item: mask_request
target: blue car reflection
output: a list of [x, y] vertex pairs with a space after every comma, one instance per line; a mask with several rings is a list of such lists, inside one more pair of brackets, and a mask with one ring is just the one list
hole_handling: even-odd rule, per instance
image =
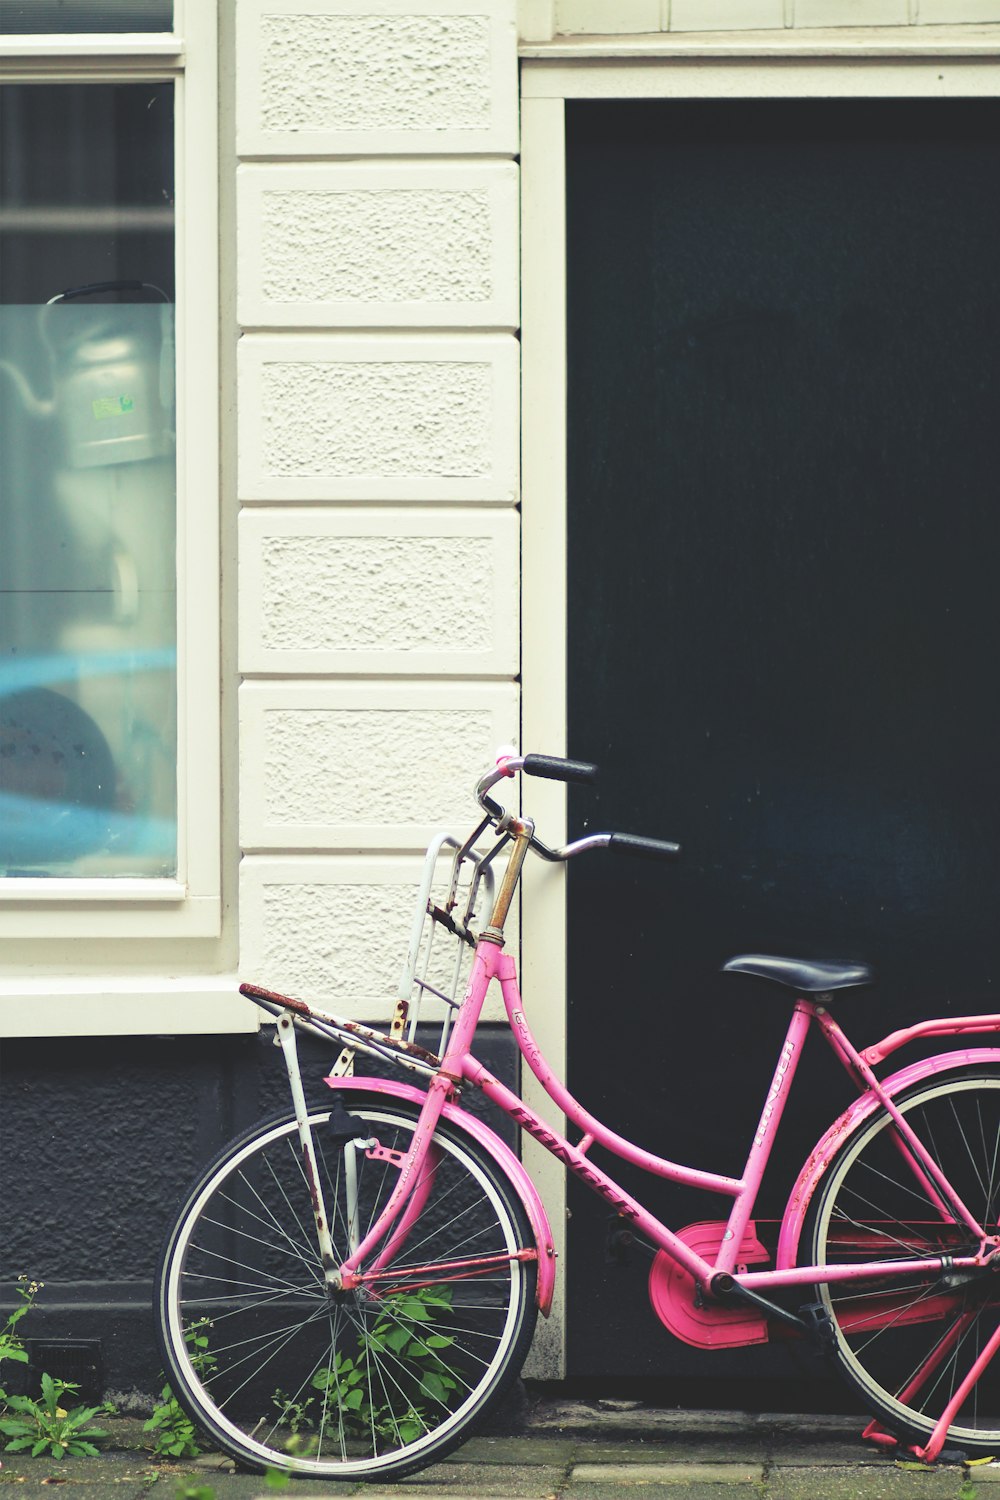
[[[176, 864], [176, 823], [138, 805], [101, 727], [71, 696], [72, 684], [100, 677], [121, 679], [123, 710], [127, 712], [129, 684], [140, 674], [176, 670], [176, 651], [171, 647], [68, 658], [64, 654], [7, 659], [0, 667], [0, 869], [9, 877], [68, 873], [49, 868], [95, 854], [142, 857], [143, 872], [158, 863], [168, 873]], [[146, 738], [156, 740], [157, 730], [135, 718], [129, 729], [132, 750]]]

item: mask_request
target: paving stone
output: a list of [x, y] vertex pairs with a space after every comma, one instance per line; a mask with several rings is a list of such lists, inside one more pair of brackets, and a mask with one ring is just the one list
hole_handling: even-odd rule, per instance
[[537, 1437], [484, 1436], [470, 1439], [454, 1454], [454, 1461], [488, 1464], [503, 1463], [509, 1464], [511, 1460], [512, 1444], [516, 1444], [517, 1461], [522, 1464], [567, 1467], [582, 1445], [577, 1438]]
[[135, 1454], [110, 1452], [95, 1459], [85, 1457], [54, 1460], [42, 1457], [36, 1459], [19, 1454], [4, 1454], [0, 1471], [0, 1486], [11, 1486], [10, 1495], [37, 1496], [50, 1500], [61, 1490], [85, 1488], [91, 1497], [103, 1487], [114, 1490], [121, 1500], [129, 1493], [140, 1495], [157, 1482], [156, 1467]]
[[[767, 1493], [763, 1484], [712, 1482], [678, 1478], [674, 1483], [608, 1483], [597, 1490], [591, 1485], [568, 1485], [552, 1500], [767, 1500]], [[813, 1500], [826, 1500], [825, 1496], [817, 1496]]]
[[740, 1485], [755, 1484], [759, 1486], [763, 1483], [763, 1466], [744, 1463], [723, 1464], [719, 1463], [685, 1463], [655, 1464], [635, 1462], [627, 1465], [584, 1463], [575, 1465], [570, 1474], [570, 1484], [646, 1484], [655, 1482], [662, 1485], [673, 1486], [696, 1483]]
[[[265, 1490], [263, 1475], [257, 1473], [209, 1472], [189, 1466], [161, 1468], [156, 1500], [173, 1500], [177, 1489], [190, 1487], [197, 1488], [207, 1487], [213, 1491], [217, 1500], [256, 1500]], [[307, 1480], [279, 1492], [289, 1500], [294, 1494], [304, 1500], [306, 1496], [314, 1497], [313, 1487], [306, 1489]], [[351, 1495], [355, 1486], [330, 1484], [329, 1495]]]
[[750, 1418], [753, 1422], [762, 1427], [792, 1434], [823, 1433], [859, 1434], [870, 1419], [863, 1414], [851, 1415], [828, 1413], [804, 1414], [800, 1413], [764, 1412]]
[[627, 1443], [603, 1442], [596, 1440], [579, 1441], [575, 1446], [577, 1461], [583, 1463], [703, 1463], [720, 1464], [744, 1462], [764, 1465], [769, 1455], [768, 1443], [763, 1436], [752, 1433], [741, 1438], [738, 1434], [697, 1434], [693, 1436], [679, 1432], [653, 1440], [637, 1440]]
[[814, 1439], [803, 1441], [786, 1440], [769, 1446], [769, 1455], [771, 1464], [778, 1467], [826, 1466], [833, 1465], [884, 1466], [889, 1460], [876, 1448], [860, 1441], [856, 1434], [853, 1440], [833, 1437], [828, 1440]]
[[122, 1475], [112, 1478], [105, 1472], [86, 1479], [71, 1478], [55, 1484], [46, 1478], [12, 1477], [5, 1468], [0, 1474], [0, 1494], [18, 1500], [51, 1500], [54, 1494], [86, 1495], [87, 1500], [140, 1500], [149, 1493], [154, 1480]]
[[844, 1466], [838, 1467], [790, 1468], [768, 1473], [765, 1484], [766, 1500], [826, 1500], [907, 1500], [956, 1500], [964, 1479], [962, 1467], [932, 1468], [925, 1470], [906, 1470], [889, 1462], [877, 1467]]
[[970, 1483], [975, 1486], [984, 1485], [1000, 1485], [1000, 1461], [994, 1461], [986, 1464], [974, 1464], [969, 1467], [968, 1476]]
[[[508, 1463], [480, 1464], [453, 1462], [434, 1465], [397, 1484], [379, 1484], [377, 1491], [367, 1490], [368, 1494], [377, 1494], [379, 1500], [389, 1496], [418, 1497], [422, 1500], [432, 1500], [438, 1496], [446, 1496], [448, 1500], [464, 1500], [465, 1496], [483, 1497], [487, 1500], [545, 1500], [559, 1493], [565, 1482], [565, 1466], [523, 1465], [508, 1458]], [[308, 1500], [318, 1500], [327, 1487], [314, 1485], [310, 1490]]]

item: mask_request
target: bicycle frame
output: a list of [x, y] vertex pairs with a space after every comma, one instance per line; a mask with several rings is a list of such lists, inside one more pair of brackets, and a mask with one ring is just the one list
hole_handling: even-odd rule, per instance
[[[533, 1037], [523, 1011], [514, 960], [495, 943], [481, 939], [464, 999], [439, 1073], [431, 1082], [412, 1145], [383, 1214], [339, 1271], [343, 1287], [363, 1286], [367, 1276], [358, 1270], [388, 1233], [419, 1175], [428, 1144], [443, 1107], [461, 1083], [472, 1083], [591, 1189], [706, 1288], [722, 1273], [732, 1277], [733, 1283], [751, 1293], [813, 1283], [859, 1280], [879, 1275], [972, 1268], [986, 1263], [985, 1231], [952, 1188], [874, 1073], [821, 1003], [798, 998], [741, 1178], [692, 1169], [634, 1146], [588, 1113], [553, 1074]], [[763, 1271], [736, 1270], [740, 1244], [753, 1209], [808, 1030], [817, 1023], [835, 1054], [860, 1087], [889, 1112], [912, 1171], [947, 1223], [961, 1223], [980, 1243], [979, 1254], [824, 1266], [810, 1265]], [[609, 1174], [588, 1159], [587, 1152], [596, 1143], [641, 1170], [673, 1182], [706, 1190], [733, 1199], [719, 1256], [713, 1264], [695, 1252]], [[469, 1050], [489, 985], [496, 978], [519, 1050], [550, 1099], [584, 1135], [576, 1146], [485, 1069]], [[926, 1023], [895, 1035], [869, 1051], [894, 1050], [918, 1035], [970, 1031], [1000, 1031], [1000, 1015]], [[371, 1275], [378, 1276], [378, 1255]]]
[[[727, 1345], [760, 1341], [773, 1317], [807, 1332], [820, 1307], [791, 1312], [768, 1296], [777, 1290], [897, 1279], [909, 1275], [932, 1278], [1000, 1267], [1000, 1235], [989, 1235], [910, 1124], [896, 1098], [937, 1072], [970, 1065], [1000, 1066], [1000, 1048], [970, 1048], [925, 1058], [880, 1081], [872, 1069], [912, 1040], [1000, 1032], [1000, 1014], [934, 1019], [892, 1033], [859, 1052], [826, 1008], [826, 994], [797, 998], [739, 1178], [689, 1167], [636, 1146], [591, 1115], [552, 1072], [525, 1018], [513, 957], [503, 952], [503, 926], [528, 848], [554, 860], [619, 839], [636, 852], [677, 852], [674, 845], [620, 835], [594, 835], [556, 851], [536, 840], [532, 822], [505, 813], [485, 795], [491, 785], [520, 767], [543, 776], [574, 762], [503, 762], [479, 782], [478, 797], [488, 816], [464, 845], [439, 840], [430, 857], [447, 842], [457, 849], [449, 898], [442, 909], [429, 900], [429, 873], [417, 907], [475, 948], [471, 972], [461, 1003], [420, 978], [415, 982], [450, 1005], [436, 1056], [414, 1042], [415, 1014], [403, 1036], [420, 928], [415, 924], [408, 967], [389, 1035], [251, 985], [240, 989], [278, 1018], [326, 1282], [333, 1291], [365, 1291], [376, 1300], [388, 1287], [417, 1286], [432, 1269], [454, 1281], [482, 1276], [511, 1259], [537, 1262], [536, 1302], [548, 1312], [554, 1276], [554, 1248], [542, 1204], [519, 1160], [490, 1128], [457, 1106], [457, 1094], [470, 1084], [544, 1147], [692, 1282], [701, 1318], [725, 1327]], [[900, 1154], [913, 1183], [963, 1254], [949, 1254], [947, 1233], [930, 1243], [936, 1253], [909, 1259], [870, 1259], [831, 1264], [799, 1264], [798, 1243], [811, 1197], [845, 1141], [875, 1112], [889, 1116], [885, 1139]], [[345, 1090], [385, 1091], [412, 1104], [417, 1114], [408, 1150], [388, 1151], [375, 1139], [343, 1137], [348, 1198], [358, 1151], [385, 1162], [397, 1171], [387, 1201], [362, 1235], [348, 1207], [348, 1257], [340, 1261], [333, 1248], [295, 1047], [295, 1026], [348, 1044], [327, 1083]], [[408, 1240], [430, 1198], [440, 1153], [433, 1136], [444, 1118], [484, 1147], [520, 1198], [533, 1230], [534, 1247], [457, 1258], [430, 1266], [396, 1264], [395, 1253]], [[807, 1035], [816, 1026], [858, 1089], [858, 1096], [820, 1140], [799, 1175], [784, 1213], [772, 1270], [752, 1268], [768, 1254], [756, 1241], [752, 1216]], [[488, 989], [496, 980], [516, 1045], [547, 1097], [581, 1135], [575, 1145], [484, 1067], [471, 1051]], [[707, 1191], [731, 1201], [725, 1222], [673, 1231], [588, 1155], [594, 1144], [653, 1177]], [[474, 900], [453, 920], [458, 869], [467, 857], [477, 865], [472, 894], [481, 874], [491, 883], [490, 860], [506, 844], [511, 852], [489, 923], [475, 940], [468, 927]], [[939, 1454], [952, 1419], [1000, 1346], [998, 1327], [950, 1397], [925, 1447], [912, 1450], [929, 1461]], [[380, 1080], [348, 1077], [355, 1047], [423, 1074], [426, 1089]], [[971, 1320], [963, 1315], [911, 1377], [903, 1399], [908, 1399], [963, 1340]], [[483, 858], [470, 852], [490, 822], [503, 838]], [[950, 1294], [944, 1279], [924, 1308], [936, 1312]], [[885, 1246], [885, 1236], [876, 1233], [861, 1253]], [[676, 1327], [653, 1294], [654, 1307], [668, 1327]], [[891, 1442], [873, 1423], [865, 1435]], [[748, 1319], [733, 1316], [740, 1303]]]

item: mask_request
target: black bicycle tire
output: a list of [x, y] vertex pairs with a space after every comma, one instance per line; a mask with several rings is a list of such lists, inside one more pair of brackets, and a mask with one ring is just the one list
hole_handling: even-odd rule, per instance
[[[906, 1388], [905, 1381], [895, 1394], [868, 1371], [852, 1348], [836, 1314], [829, 1282], [815, 1288], [820, 1308], [831, 1318], [827, 1326], [831, 1338], [830, 1351], [846, 1383], [858, 1393], [865, 1407], [881, 1422], [887, 1432], [904, 1442], [925, 1443], [940, 1413], [918, 1411], [898, 1398]], [[814, 1194], [803, 1239], [813, 1264], [821, 1264], [828, 1255], [825, 1227], [833, 1214], [834, 1200], [863, 1153], [888, 1126], [889, 1116], [881, 1107], [856, 1125], [823, 1174]], [[954, 1093], [966, 1094], [977, 1084], [986, 1084], [996, 1096], [997, 1115], [1000, 1120], [1000, 1068], [980, 1063], [957, 1063], [954, 1067], [931, 1074], [904, 1089], [893, 1101], [906, 1113], [930, 1104], [950, 1100]], [[948, 1446], [974, 1456], [1000, 1453], [1000, 1412], [992, 1429], [977, 1430], [958, 1420], [949, 1429]], [[1000, 1181], [991, 1179], [986, 1197], [994, 1209], [989, 1227], [997, 1234], [996, 1198], [1000, 1197]], [[984, 1133], [984, 1144], [991, 1152], [994, 1173], [1000, 1162], [1000, 1137], [987, 1144]], [[869, 1339], [865, 1349], [874, 1345], [882, 1334], [877, 1331]], [[906, 1294], [900, 1289], [900, 1308]], [[900, 1333], [906, 1323], [900, 1318]]]
[[[167, 1381], [183, 1410], [212, 1440], [246, 1468], [260, 1472], [272, 1467], [319, 1479], [396, 1480], [436, 1462], [458, 1447], [496, 1410], [519, 1373], [531, 1341], [537, 1314], [535, 1295], [538, 1268], [533, 1260], [514, 1262], [520, 1281], [519, 1304], [499, 1368], [475, 1392], [460, 1420], [442, 1424], [445, 1430], [420, 1443], [418, 1453], [410, 1453], [411, 1444], [376, 1462], [316, 1466], [308, 1459], [261, 1453], [240, 1444], [190, 1382], [185, 1364], [176, 1357], [174, 1322], [171, 1316], [172, 1274], [177, 1247], [185, 1243], [188, 1222], [200, 1201], [230, 1162], [244, 1154], [249, 1161], [253, 1145], [295, 1128], [294, 1117], [286, 1112], [243, 1131], [218, 1152], [194, 1181], [166, 1237], [156, 1272], [155, 1329]], [[533, 1230], [516, 1189], [481, 1145], [453, 1122], [441, 1121], [435, 1134], [471, 1159], [496, 1192], [513, 1224], [520, 1248], [534, 1247]], [[377, 1085], [370, 1091], [344, 1091], [345, 1107], [356, 1114], [373, 1107], [397, 1115], [408, 1127], [417, 1119], [417, 1106], [378, 1091]], [[331, 1111], [328, 1102], [310, 1107], [310, 1114], [319, 1129]]]

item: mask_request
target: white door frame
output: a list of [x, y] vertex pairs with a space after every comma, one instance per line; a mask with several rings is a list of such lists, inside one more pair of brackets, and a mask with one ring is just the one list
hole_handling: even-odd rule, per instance
[[[903, 97], [941, 98], [1000, 95], [1000, 27], [912, 27], [689, 37], [569, 39], [522, 46], [521, 103], [522, 179], [522, 749], [585, 758], [587, 746], [566, 744], [566, 363], [565, 104], [567, 99]], [[530, 860], [525, 868], [521, 937], [523, 989], [532, 1027], [550, 1063], [566, 1077], [565, 871]], [[564, 1168], [532, 1140], [523, 1154], [549, 1208], [561, 1265], [553, 1314], [537, 1335], [526, 1372], [536, 1378], [560, 1378], [565, 1372], [565, 1339], [566, 1201]], [[567, 837], [565, 789], [553, 782], [534, 781], [525, 802], [546, 841], [557, 844]], [[524, 1095], [537, 1110], [547, 1104], [532, 1075], [523, 1080]], [[650, 1149], [670, 1151], [667, 1143], [651, 1141]]]

